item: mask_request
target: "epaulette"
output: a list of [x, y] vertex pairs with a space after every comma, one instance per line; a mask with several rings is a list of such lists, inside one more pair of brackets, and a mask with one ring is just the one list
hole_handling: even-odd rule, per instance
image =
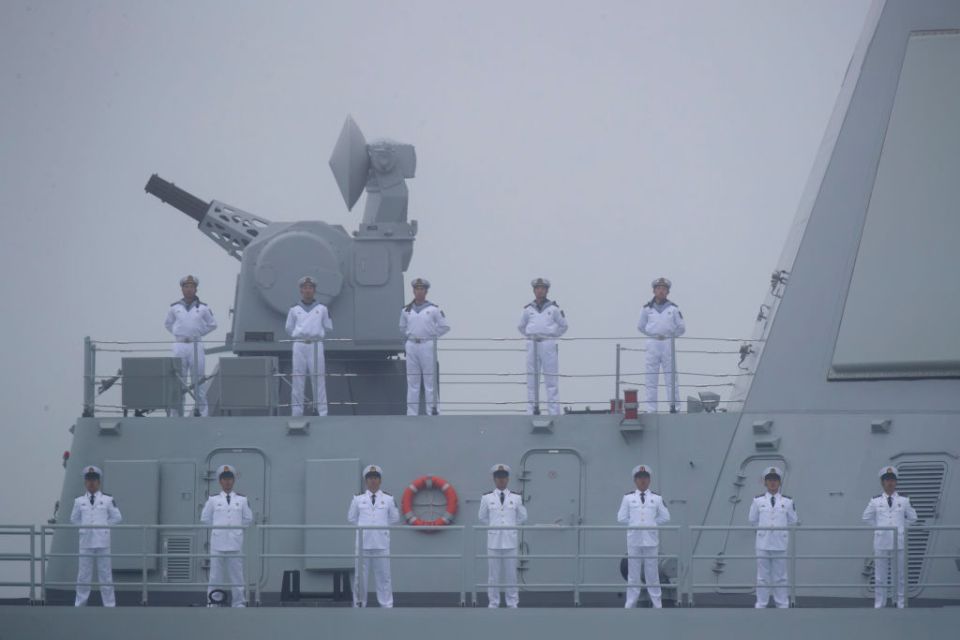
[[365, 495], [365, 492], [361, 492], [354, 495], [357, 497], [359, 497]]
[[759, 495], [755, 496], [755, 499], [760, 498], [766, 497], [764, 496], [767, 494], [757, 494]]
[[650, 301], [644, 305], [644, 308], [653, 308], [653, 300]]
[[631, 495], [636, 491], [629, 491], [624, 494], [625, 495]]
[[875, 496], [871, 499], [876, 499], [882, 497], [883, 494], [879, 494]]
[[383, 491], [380, 492], [383, 493], [385, 495], [392, 497], [392, 493], [391, 495], [390, 493]]
[[786, 498], [792, 500], [794, 499], [790, 496], [785, 494], [781, 494], [783, 498]]
[[217, 497], [221, 494], [217, 493], [214, 493], [216, 494], [212, 494], [208, 497], [212, 498]]
[[112, 494], [107, 494], [101, 491], [101, 495], [112, 498], [113, 497]]
[[403, 307], [403, 310], [408, 312], [411, 311], [414, 303], [412, 302]]
[[535, 306], [536, 305], [532, 302], [527, 304], [526, 304], [524, 308], [530, 308]]
[[490, 491], [483, 494], [484, 495], [490, 495], [494, 493], [494, 491]]
[[181, 302], [182, 301], [178, 300], [170, 304], [171, 307], [175, 306]]
[[234, 492], [235, 495], [239, 497], [246, 497], [245, 494], [241, 494], [237, 492]]
[[649, 491], [647, 492], [650, 493], [650, 494], [658, 497], [662, 497], [661, 494], [655, 493], [657, 492]]

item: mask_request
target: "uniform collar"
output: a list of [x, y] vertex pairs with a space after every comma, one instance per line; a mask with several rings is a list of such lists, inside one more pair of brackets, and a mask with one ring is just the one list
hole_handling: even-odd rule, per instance
[[194, 306], [199, 306], [201, 303], [199, 297], [195, 297], [191, 303], [187, 303], [186, 299], [181, 298], [179, 304], [183, 305], [188, 311]]
[[898, 493], [899, 492], [895, 491], [891, 494], [883, 493], [882, 492], [881, 497], [885, 498], [890, 497], [894, 498], [898, 497]]
[[231, 491], [229, 494], [228, 493], [222, 490], [220, 493], [221, 496], [225, 497], [228, 495], [235, 494], [236, 493]]
[[507, 488], [502, 490], [497, 488], [494, 488], [494, 494], [495, 494], [499, 495], [501, 492], [506, 496], [511, 494], [509, 487]]
[[365, 495], [369, 497], [370, 496], [375, 495], [379, 497], [382, 492], [382, 489], [378, 489], [377, 492], [372, 492], [368, 489], [365, 490]]
[[778, 499], [782, 498], [782, 494], [779, 492], [775, 493], [777, 494], [772, 494], [768, 491], [767, 490], [765, 494], [767, 498], [774, 497]]
[[310, 311], [315, 308], [320, 302], [315, 298], [313, 302], [309, 303], [301, 299], [297, 304], [306, 311]]
[[99, 490], [92, 494], [89, 492], [85, 492], [87, 493], [85, 494], [88, 498], [92, 495], [96, 498], [99, 498], [102, 494], [103, 493]]

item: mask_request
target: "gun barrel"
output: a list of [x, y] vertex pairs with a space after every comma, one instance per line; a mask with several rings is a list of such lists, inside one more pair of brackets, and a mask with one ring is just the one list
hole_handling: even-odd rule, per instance
[[204, 218], [211, 204], [204, 201], [190, 193], [161, 178], [157, 174], [153, 174], [145, 186], [145, 191], [177, 209], [199, 222]]

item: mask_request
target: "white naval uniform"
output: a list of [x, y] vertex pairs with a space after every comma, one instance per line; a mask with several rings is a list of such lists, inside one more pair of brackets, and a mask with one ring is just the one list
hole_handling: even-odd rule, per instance
[[[915, 509], [911, 506], [909, 498], [895, 492], [889, 496], [884, 493], [874, 497], [869, 502], [862, 516], [865, 522], [876, 527], [897, 527], [897, 561], [898, 565], [897, 606], [902, 608], [904, 604], [905, 582], [905, 539], [904, 530], [906, 525], [916, 522], [918, 517]], [[875, 607], [880, 608], [885, 605], [888, 591], [892, 578], [889, 574], [890, 568], [890, 559], [893, 553], [893, 531], [876, 530], [874, 534], [875, 570]]]
[[[508, 587], [488, 587], [489, 608], [499, 608], [501, 588], [505, 592], [506, 607], [517, 608], [519, 600], [517, 580], [518, 531], [509, 529], [488, 530], [487, 542], [488, 557], [488, 584], [508, 584]], [[527, 520], [527, 512], [520, 495], [512, 492], [508, 489], [501, 490], [497, 489], [481, 497], [478, 519], [481, 524], [489, 526], [514, 526], [523, 525]]]
[[407, 394], [407, 415], [417, 415], [419, 411], [420, 385], [422, 376], [425, 398], [426, 412], [430, 414], [436, 412], [435, 387], [436, 353], [436, 340], [450, 330], [444, 313], [433, 302], [426, 301], [420, 306], [412, 302], [402, 309], [399, 321], [400, 330], [406, 337], [405, 351], [408, 389]]
[[[232, 607], [245, 607], [245, 586], [243, 574], [243, 547], [244, 533], [242, 529], [211, 529], [210, 538], [210, 563], [209, 582], [207, 591], [208, 597], [213, 590], [229, 586], [232, 590]], [[228, 494], [222, 491], [209, 497], [202, 511], [200, 520], [205, 525], [240, 526], [247, 527], [253, 523], [254, 518], [246, 497], [235, 492]], [[223, 583], [224, 565], [226, 566], [229, 583]]]
[[289, 310], [285, 327], [287, 334], [298, 342], [293, 343], [291, 394], [291, 416], [302, 416], [304, 412], [304, 389], [306, 375], [312, 375], [313, 400], [319, 416], [326, 416], [328, 412], [325, 382], [325, 361], [323, 339], [326, 332], [332, 330], [333, 326], [327, 307], [316, 301], [310, 304], [302, 301]]
[[[373, 570], [378, 602], [382, 608], [393, 608], [393, 600], [390, 563], [388, 556], [390, 552], [390, 530], [373, 530], [362, 531], [363, 549], [362, 565], [358, 556], [355, 566], [354, 607], [367, 607], [368, 575], [371, 567]], [[353, 497], [348, 512], [347, 519], [350, 524], [361, 526], [387, 526], [395, 524], [400, 521], [400, 514], [394, 499], [391, 495], [379, 490], [374, 494], [368, 490]], [[359, 555], [360, 532], [358, 531], [357, 546]]]
[[[94, 563], [97, 569], [97, 580], [100, 584], [101, 598], [105, 607], [115, 607], [115, 592], [112, 583], [111, 538], [109, 529], [79, 529], [79, 554], [75, 606], [86, 606], [90, 594]], [[91, 504], [91, 494], [87, 493], [75, 499], [70, 518], [71, 525], [116, 525], [123, 520], [112, 496], [97, 491], [93, 496], [93, 504]]]
[[[198, 383], [205, 373], [205, 356], [202, 338], [218, 327], [209, 306], [195, 298], [189, 306], [183, 299], [171, 304], [165, 319], [164, 326], [174, 337], [176, 341], [173, 347], [173, 355], [181, 360], [182, 366], [181, 372], [183, 381], [189, 377], [191, 388], [198, 386], [195, 405], [201, 416], [208, 416], [205, 386]], [[170, 413], [182, 415], [182, 405]], [[197, 362], [193, 362], [196, 347]]]
[[[654, 608], [661, 608], [662, 604], [659, 576], [659, 532], [655, 530], [628, 530], [627, 535], [628, 567], [628, 586], [626, 594], [625, 608], [632, 608], [637, 604], [641, 591], [640, 584], [642, 566], [643, 583], [646, 587]], [[618, 522], [631, 526], [660, 526], [669, 522], [670, 514], [661, 496], [649, 490], [642, 492], [638, 489], [624, 494], [617, 516]]]
[[535, 300], [524, 307], [518, 327], [519, 332], [527, 339], [527, 359], [526, 363], [528, 400], [527, 413], [534, 414], [537, 381], [536, 376], [537, 362], [544, 377], [544, 383], [547, 391], [548, 411], [550, 415], [560, 415], [560, 407], [558, 396], [558, 343], [556, 339], [567, 331], [568, 325], [564, 314], [555, 301], [547, 300], [540, 306]]
[[677, 306], [668, 299], [660, 306], [652, 300], [643, 307], [638, 324], [638, 330], [645, 335], [654, 339], [645, 341], [646, 376], [645, 383], [647, 413], [657, 412], [658, 387], [660, 370], [663, 369], [668, 401], [673, 408], [679, 405], [679, 394], [673, 369], [672, 338], [682, 336], [686, 329], [682, 314]]
[[[787, 608], [789, 604], [788, 592], [787, 553], [789, 545], [789, 531], [780, 531], [758, 530], [756, 536], [757, 569], [756, 608], [767, 608], [772, 586], [773, 598], [777, 608]], [[774, 496], [767, 492], [754, 498], [749, 511], [748, 520], [752, 525], [760, 527], [783, 527], [796, 524], [798, 520], [794, 502], [790, 497], [779, 493]]]

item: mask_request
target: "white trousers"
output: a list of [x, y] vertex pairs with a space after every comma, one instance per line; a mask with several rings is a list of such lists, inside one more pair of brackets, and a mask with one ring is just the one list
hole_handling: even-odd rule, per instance
[[626, 593], [625, 608], [632, 608], [636, 606], [641, 592], [641, 568], [643, 576], [643, 583], [647, 590], [654, 608], [661, 608], [662, 605], [658, 563], [658, 546], [628, 546], [628, 556], [640, 556], [638, 557], [628, 557], [628, 587]]
[[646, 395], [646, 412], [655, 413], [658, 408], [658, 388], [660, 371], [663, 371], [667, 393], [667, 400], [679, 408], [679, 392], [675, 382], [673, 373], [672, 342], [669, 338], [662, 340], [653, 338], [645, 341], [646, 357], [645, 355], [646, 369], [645, 387]]
[[[203, 417], [208, 415], [208, 407], [206, 397], [206, 391], [204, 385], [198, 383], [205, 373], [205, 356], [203, 344], [199, 342], [193, 343], [182, 343], [178, 342], [173, 344], [173, 356], [181, 359], [181, 376], [184, 381], [189, 380], [191, 391], [196, 387], [195, 407]], [[183, 407], [179, 405], [170, 413], [174, 415], [182, 415]], [[195, 346], [197, 359], [196, 367], [194, 367]]]
[[354, 607], [366, 607], [368, 598], [368, 575], [371, 569], [373, 570], [378, 603], [381, 608], [393, 608], [393, 600], [390, 563], [389, 558], [383, 556], [389, 555], [389, 550], [383, 549], [364, 549], [362, 561], [359, 557], [355, 565]]
[[789, 604], [788, 594], [787, 551], [757, 550], [757, 569], [756, 608], [766, 608], [772, 591], [775, 604], [777, 608], [787, 608]]
[[80, 548], [79, 553], [88, 555], [82, 555], [78, 559], [78, 571], [75, 603], [75, 607], [86, 606], [91, 590], [90, 584], [93, 580], [93, 569], [96, 564], [97, 578], [104, 607], [115, 607], [115, 594], [113, 585], [111, 557], [109, 548]]
[[527, 357], [526, 361], [528, 402], [527, 409], [528, 414], [534, 414], [536, 393], [538, 382], [535, 375], [539, 367], [546, 390], [548, 403], [548, 414], [553, 415], [560, 415], [560, 408], [558, 397], [558, 344], [556, 340], [545, 340], [539, 341], [527, 340]]
[[[211, 551], [210, 561], [209, 582], [207, 592], [209, 604], [209, 595], [213, 590], [230, 588], [232, 592], [231, 607], [244, 607], [246, 603], [245, 596], [245, 587], [243, 573], [243, 556], [242, 551]], [[224, 565], [228, 579], [224, 582]]]
[[419, 408], [421, 377], [423, 382], [426, 410], [428, 415], [436, 411], [435, 388], [435, 375], [436, 365], [435, 340], [425, 340], [418, 343], [408, 339], [405, 346], [407, 381], [408, 386], [407, 395], [407, 415], [418, 415]]
[[309, 343], [295, 342], [293, 346], [291, 391], [291, 416], [304, 416], [304, 390], [307, 376], [310, 376], [314, 404], [319, 416], [326, 416], [328, 411], [325, 382], [325, 363], [324, 348], [322, 342]]
[[[881, 608], [885, 606], [888, 592], [892, 592], [892, 572], [890, 560], [893, 554], [892, 550], [875, 550], [875, 570], [874, 574], [875, 584], [875, 608]], [[897, 589], [897, 607], [904, 608], [905, 578], [905, 554], [903, 549], [898, 549], [897, 554], [898, 572]]]
[[488, 555], [495, 556], [488, 559], [488, 584], [506, 584], [511, 586], [503, 587], [488, 587], [489, 608], [497, 608], [500, 604], [500, 591], [504, 591], [507, 608], [517, 608], [519, 601], [519, 593], [517, 582], [518, 548], [509, 549], [488, 549]]

